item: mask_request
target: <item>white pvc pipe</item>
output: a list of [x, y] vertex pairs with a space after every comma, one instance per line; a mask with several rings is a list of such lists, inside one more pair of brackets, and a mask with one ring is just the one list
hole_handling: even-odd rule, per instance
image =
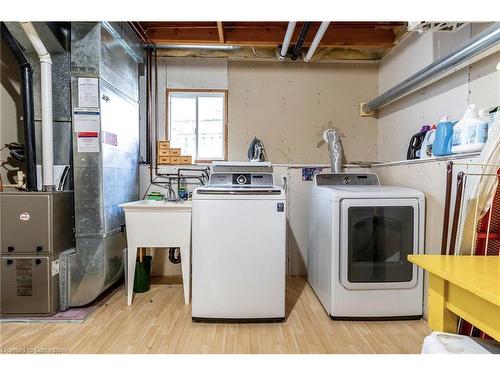
[[296, 26], [296, 22], [289, 22], [287, 28], [281, 49], [278, 56], [280, 60], [284, 60], [287, 54], [287, 53], [291, 40], [293, 36], [294, 30]]
[[51, 57], [31, 22], [21, 22], [22, 27], [40, 59], [41, 89], [42, 123], [42, 190], [54, 190], [54, 172], [53, 149], [53, 124], [52, 101], [52, 62]]
[[312, 58], [320, 42], [329, 26], [330, 22], [322, 22], [313, 40], [305, 57], [304, 56], [304, 61], [309, 62]]

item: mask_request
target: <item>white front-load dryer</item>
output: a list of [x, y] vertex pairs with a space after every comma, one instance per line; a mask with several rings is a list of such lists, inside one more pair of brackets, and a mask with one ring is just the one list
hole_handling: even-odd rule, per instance
[[407, 255], [423, 253], [424, 236], [425, 201], [423, 193], [409, 188], [389, 186], [381, 186], [375, 174], [316, 174], [310, 194], [308, 246], [308, 280], [329, 316], [334, 319], [399, 319], [418, 318], [422, 317], [423, 293], [423, 272], [408, 261]]

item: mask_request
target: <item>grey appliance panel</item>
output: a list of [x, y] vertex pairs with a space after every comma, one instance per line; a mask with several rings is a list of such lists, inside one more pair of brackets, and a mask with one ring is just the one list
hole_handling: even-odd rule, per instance
[[3, 255], [1, 259], [1, 314], [30, 315], [49, 315], [58, 312], [58, 275], [51, 276], [51, 263], [56, 258], [49, 256], [9, 256]]
[[316, 175], [316, 181], [318, 186], [325, 186], [346, 185], [350, 186], [357, 185], [380, 185], [377, 175], [370, 173], [334, 173], [330, 174], [322, 173]]
[[49, 254], [56, 253], [66, 250], [74, 245], [73, 192], [5, 192], [0, 194], [1, 210], [1, 250], [2, 254]]

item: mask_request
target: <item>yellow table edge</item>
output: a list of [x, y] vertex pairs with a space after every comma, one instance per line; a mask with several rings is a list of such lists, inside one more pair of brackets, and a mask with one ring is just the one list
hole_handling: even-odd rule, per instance
[[[408, 257], [409, 261], [423, 268], [429, 272], [429, 283], [428, 322], [431, 329], [435, 331], [442, 331], [456, 333], [458, 317], [462, 317], [498, 341], [500, 341], [500, 294], [496, 292], [500, 291], [500, 256], [452, 256], [430, 255], [413, 255]], [[474, 271], [484, 271], [479, 275], [464, 275], [464, 271], [471, 271], [471, 264]]]
[[[440, 277], [454, 284], [475, 294], [492, 303], [500, 306], [500, 293], [496, 293], [495, 287], [494, 282], [500, 283], [500, 256], [481, 256], [459, 255], [442, 255], [427, 254], [423, 255], [408, 255], [408, 260], [427, 271]], [[473, 282], [470, 278], [464, 277], [454, 272], [450, 273], [443, 269], [443, 260], [447, 263], [478, 263], [476, 264], [492, 263], [498, 265], [493, 267], [497, 270], [495, 275], [492, 275], [491, 283], [489, 287], [480, 287]]]

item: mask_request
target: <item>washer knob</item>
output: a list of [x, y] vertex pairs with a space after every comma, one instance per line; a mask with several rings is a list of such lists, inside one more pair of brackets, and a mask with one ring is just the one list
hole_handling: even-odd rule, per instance
[[350, 184], [352, 180], [351, 181], [351, 177], [347, 176], [345, 176], [343, 180], [343, 183], [346, 184]]
[[243, 185], [241, 184], [245, 184], [247, 182], [247, 178], [243, 175], [239, 175], [236, 180], [238, 184]]

